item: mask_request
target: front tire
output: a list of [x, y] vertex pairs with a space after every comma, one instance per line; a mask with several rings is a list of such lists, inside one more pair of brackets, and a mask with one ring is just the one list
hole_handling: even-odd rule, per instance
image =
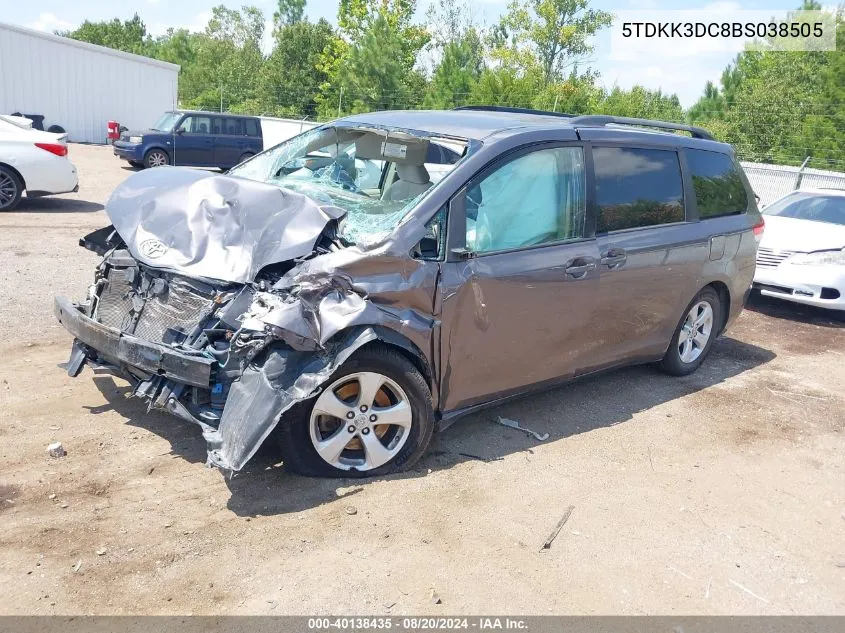
[[170, 162], [168, 154], [164, 150], [158, 149], [151, 149], [144, 155], [144, 167], [149, 168], [169, 165]]
[[698, 368], [709, 353], [715, 339], [721, 329], [722, 310], [719, 295], [713, 288], [708, 286], [698, 293], [688, 306], [676, 329], [669, 347], [664, 357], [658, 364], [659, 368], [671, 375], [682, 376], [690, 374]]
[[22, 181], [15, 172], [5, 167], [0, 166], [0, 211], [10, 211], [17, 207], [21, 199], [24, 188]]
[[309, 476], [326, 477], [360, 477], [380, 476], [409, 468], [424, 454], [430, 442], [434, 428], [431, 394], [426, 381], [414, 365], [397, 351], [380, 345], [371, 345], [362, 349], [343, 364], [328, 381], [319, 395], [296, 405], [283, 415], [278, 435], [285, 467], [290, 471]]

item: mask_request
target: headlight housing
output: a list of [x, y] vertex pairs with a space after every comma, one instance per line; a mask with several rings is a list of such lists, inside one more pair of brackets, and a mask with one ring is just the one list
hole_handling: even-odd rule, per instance
[[129, 140], [130, 143], [139, 144], [143, 142], [143, 137], [141, 136], [131, 136], [130, 135]]
[[830, 250], [807, 253], [803, 253], [797, 254], [789, 258], [788, 263], [796, 265], [838, 265], [845, 266], [845, 248], [838, 250]]

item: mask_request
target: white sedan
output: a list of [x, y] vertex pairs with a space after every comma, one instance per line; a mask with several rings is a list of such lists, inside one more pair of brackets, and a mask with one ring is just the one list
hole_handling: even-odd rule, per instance
[[28, 120], [15, 117], [0, 116], [0, 211], [7, 211], [15, 208], [19, 203], [25, 190], [28, 198], [70, 192], [78, 190], [78, 180], [76, 168], [67, 157], [68, 151], [65, 134], [56, 134], [32, 129], [26, 124]]
[[792, 192], [764, 209], [765, 229], [758, 251], [754, 286], [764, 295], [804, 304], [838, 310], [845, 310], [845, 190], [813, 189]]

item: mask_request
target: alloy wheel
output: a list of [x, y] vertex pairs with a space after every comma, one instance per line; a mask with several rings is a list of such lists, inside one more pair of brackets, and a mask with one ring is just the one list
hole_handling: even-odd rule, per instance
[[384, 465], [398, 455], [408, 439], [413, 421], [412, 408], [405, 391], [393, 380], [378, 372], [358, 372], [341, 377], [323, 390], [312, 408], [309, 425], [311, 441], [318, 455], [328, 464], [340, 470], [370, 471]]
[[711, 335], [714, 315], [712, 307], [708, 301], [700, 301], [691, 308], [686, 317], [678, 338], [678, 349], [680, 360], [685, 363], [691, 363], [698, 359], [707, 345]]
[[16, 198], [18, 193], [16, 184], [12, 177], [8, 174], [0, 171], [0, 208], [4, 208], [12, 203]]
[[150, 154], [148, 158], [148, 162], [150, 167], [155, 167], [167, 165], [168, 162], [167, 157], [163, 152], [155, 151]]

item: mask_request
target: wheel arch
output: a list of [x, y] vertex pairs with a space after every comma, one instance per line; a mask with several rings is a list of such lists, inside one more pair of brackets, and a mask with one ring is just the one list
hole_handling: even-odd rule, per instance
[[[382, 346], [394, 349], [413, 364], [420, 373], [428, 386], [432, 396], [432, 400], [435, 412], [438, 411], [439, 394], [438, 387], [432, 365], [420, 347], [406, 336], [384, 325], [371, 324], [363, 327], [372, 329], [376, 335], [375, 339], [363, 345], [355, 351], [356, 353], [361, 349], [372, 346]], [[344, 330], [335, 335], [335, 337], [342, 337]]]
[[709, 287], [713, 288], [718, 295], [720, 300], [722, 313], [721, 316], [720, 328], [718, 334], [721, 334], [725, 330], [731, 311], [731, 297], [729, 287], [723, 281], [717, 280], [713, 280], [701, 289]]
[[375, 325], [371, 328], [376, 332], [377, 340], [370, 343], [367, 345], [381, 344], [396, 348], [401, 353], [420, 371], [430, 388], [434, 388], [433, 372], [429, 362], [420, 348], [411, 340], [399, 333], [389, 328], [382, 326]]
[[155, 150], [159, 150], [164, 152], [168, 157], [168, 161], [172, 163], [172, 151], [163, 145], [158, 143], [155, 143], [148, 146], [144, 149], [143, 156], [142, 160], [146, 159], [148, 153]]
[[25, 191], [27, 187], [26, 182], [22, 174], [13, 166], [7, 163], [0, 161], [0, 167], [4, 167], [12, 172], [18, 177], [22, 184]]

